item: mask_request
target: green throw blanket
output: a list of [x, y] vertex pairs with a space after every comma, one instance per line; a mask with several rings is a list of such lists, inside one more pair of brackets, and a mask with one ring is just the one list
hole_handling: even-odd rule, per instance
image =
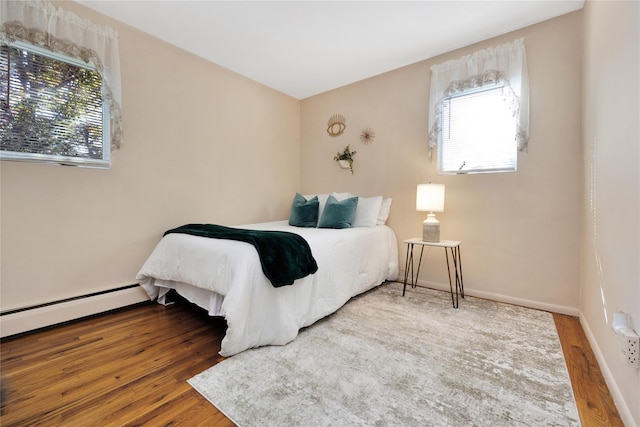
[[292, 284], [295, 280], [317, 272], [318, 268], [307, 241], [298, 234], [280, 231], [271, 231], [240, 229], [211, 224], [188, 224], [165, 232], [164, 236], [171, 233], [180, 233], [203, 237], [243, 241], [252, 244], [257, 250], [263, 271], [274, 287], [279, 287]]

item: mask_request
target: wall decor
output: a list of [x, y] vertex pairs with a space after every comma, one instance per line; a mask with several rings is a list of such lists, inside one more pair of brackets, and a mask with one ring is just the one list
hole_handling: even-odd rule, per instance
[[339, 163], [340, 166], [344, 169], [349, 169], [353, 175], [353, 161], [354, 161], [353, 157], [356, 153], [356, 151], [350, 151], [350, 147], [351, 146], [347, 145], [342, 152], [338, 152], [334, 158], [335, 161]]
[[328, 123], [327, 131], [329, 135], [334, 137], [342, 134], [346, 128], [346, 119], [343, 115], [339, 114], [335, 114], [329, 118]]
[[363, 129], [360, 134], [360, 138], [363, 143], [368, 144], [372, 142], [375, 138], [375, 132], [369, 128]]

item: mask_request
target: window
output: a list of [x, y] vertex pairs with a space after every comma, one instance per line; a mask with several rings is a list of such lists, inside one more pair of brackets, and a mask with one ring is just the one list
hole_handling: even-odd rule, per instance
[[445, 174], [516, 171], [518, 153], [527, 153], [529, 145], [529, 84], [524, 39], [518, 39], [510, 43], [477, 51], [472, 54], [432, 66], [429, 103], [428, 144], [429, 159], [433, 159], [433, 153], [437, 148], [437, 173]]
[[504, 85], [494, 84], [461, 92], [443, 99], [438, 150], [438, 173], [468, 173], [510, 171], [516, 171], [517, 161], [516, 120], [503, 94]]
[[0, 44], [0, 159], [43, 162], [95, 167], [108, 168], [110, 151], [109, 134], [109, 112], [108, 103], [103, 101], [102, 89], [103, 81], [100, 73], [91, 65], [80, 60], [25, 43]]

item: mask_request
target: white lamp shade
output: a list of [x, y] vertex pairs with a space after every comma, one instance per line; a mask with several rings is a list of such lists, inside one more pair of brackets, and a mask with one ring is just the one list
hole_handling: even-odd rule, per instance
[[417, 186], [416, 205], [416, 211], [439, 212], [444, 212], [445, 189], [445, 185], [441, 184], [430, 184], [420, 184]]

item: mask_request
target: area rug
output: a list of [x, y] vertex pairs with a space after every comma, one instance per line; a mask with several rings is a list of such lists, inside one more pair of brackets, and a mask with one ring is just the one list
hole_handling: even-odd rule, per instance
[[402, 297], [402, 284], [390, 282], [353, 299], [337, 312], [303, 330], [294, 341], [284, 346], [274, 346], [251, 349], [227, 359], [189, 380], [191, 385], [230, 419], [241, 426], [580, 426], [579, 418], [559, 340], [551, 313], [469, 297], [461, 300], [460, 309], [452, 309], [449, 293], [420, 288], [408, 289], [406, 297]]

